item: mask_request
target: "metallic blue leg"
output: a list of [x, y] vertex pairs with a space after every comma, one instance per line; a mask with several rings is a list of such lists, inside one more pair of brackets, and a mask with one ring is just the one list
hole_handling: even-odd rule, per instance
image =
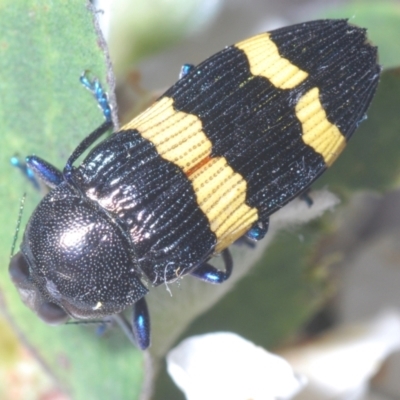
[[136, 302], [133, 306], [132, 319], [132, 323], [129, 323], [123, 314], [124, 313], [117, 314], [112, 316], [112, 319], [116, 322], [133, 345], [143, 350], [147, 349], [150, 344], [150, 319], [146, 302], [144, 297]]
[[234, 244], [237, 245], [245, 245], [251, 248], [255, 248], [256, 244], [256, 242], [264, 238], [268, 230], [269, 223], [269, 219], [266, 219], [265, 222], [258, 222], [244, 235], [237, 240]]
[[36, 156], [28, 156], [26, 159], [26, 164], [36, 177], [50, 188], [54, 188], [60, 184], [63, 180], [63, 176], [61, 171], [60, 171], [55, 167], [46, 161]]
[[52, 165], [39, 157], [35, 156], [29, 156], [25, 158], [25, 162], [20, 161], [17, 157], [11, 157], [11, 164], [21, 170], [26, 178], [31, 182], [36, 190], [40, 190], [40, 182], [52, 189], [57, 186], [63, 181], [63, 177], [62, 172]]
[[87, 70], [80, 76], [80, 81], [84, 87], [92, 93], [96, 100], [99, 106], [102, 111], [106, 121], [111, 121], [111, 107], [110, 107], [107, 95], [100, 83], [98, 79], [90, 80], [87, 75]]
[[68, 177], [68, 175], [72, 169], [72, 163], [99, 137], [112, 127], [111, 114], [111, 109], [108, 100], [107, 95], [104, 91], [98, 79], [90, 80], [84, 72], [80, 78], [80, 82], [93, 94], [96, 99], [98, 104], [101, 109], [106, 120], [107, 121], [86, 138], [79, 145], [70, 157], [62, 173], [56, 168], [44, 160], [36, 156], [31, 156], [26, 158], [26, 162], [22, 162], [16, 157], [11, 158], [11, 164], [21, 170], [24, 175], [33, 185], [38, 191], [40, 188], [40, 181], [51, 188], [58, 186], [63, 181], [64, 177]]
[[182, 65], [179, 76], [179, 80], [180, 79], [184, 77], [194, 69], [196, 67], [192, 64], [185, 64], [183, 65]]
[[302, 201], [306, 202], [306, 203], [310, 208], [313, 204], [313, 201], [309, 194], [311, 190], [310, 188], [307, 188], [304, 192], [299, 195], [299, 197]]
[[110, 321], [104, 321], [99, 324], [96, 329], [95, 332], [98, 337], [101, 337], [105, 335], [109, 328], [108, 326]]
[[141, 349], [144, 350], [149, 347], [150, 343], [150, 319], [147, 304], [144, 298], [142, 298], [133, 305], [132, 326], [132, 330], [135, 337], [137, 346]]
[[42, 159], [36, 156], [30, 156], [26, 158], [26, 163], [22, 163], [15, 156], [11, 160], [12, 164], [22, 170], [24, 174], [32, 183], [36, 189], [40, 189], [39, 181], [41, 181], [51, 188], [58, 186], [64, 179], [68, 179], [73, 169], [72, 163], [78, 158], [101, 136], [107, 132], [112, 126], [111, 120], [105, 122], [82, 141], [69, 158], [63, 172], [61, 172], [54, 166]]
[[264, 222], [257, 222], [245, 235], [246, 238], [256, 241], [258, 241], [264, 238], [268, 230], [269, 225], [269, 221], [268, 219]]
[[11, 164], [15, 167], [19, 169], [23, 174], [32, 184], [36, 190], [40, 190], [40, 184], [33, 171], [30, 169], [25, 161], [21, 161], [17, 156], [13, 156], [10, 160]]
[[230, 276], [232, 272], [233, 266], [233, 262], [232, 257], [228, 249], [226, 249], [222, 252], [222, 256], [225, 264], [225, 272], [217, 269], [211, 265], [207, 263], [201, 265], [191, 272], [191, 276], [192, 275], [206, 282], [214, 284], [219, 284], [227, 280]]
[[108, 100], [107, 95], [104, 91], [98, 79], [90, 81], [85, 71], [80, 77], [80, 81], [83, 85], [86, 88], [93, 94], [99, 106], [103, 112], [105, 118], [105, 122], [82, 141], [69, 158], [64, 168], [63, 175], [67, 180], [73, 168], [72, 164], [101, 136], [107, 132], [112, 127], [111, 110]]

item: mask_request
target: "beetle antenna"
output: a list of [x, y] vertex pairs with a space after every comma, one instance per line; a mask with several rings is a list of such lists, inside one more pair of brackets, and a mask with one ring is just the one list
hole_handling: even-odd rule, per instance
[[12, 245], [11, 250], [10, 258], [12, 258], [14, 254], [15, 247], [18, 237], [19, 234], [22, 217], [24, 206], [25, 205], [26, 193], [24, 193], [20, 201], [19, 215], [18, 216], [17, 224], [14, 236]]
[[79, 320], [81, 321], [69, 321], [64, 325], [83, 325], [100, 324], [110, 324], [114, 321], [110, 320], [93, 320], [85, 321]]

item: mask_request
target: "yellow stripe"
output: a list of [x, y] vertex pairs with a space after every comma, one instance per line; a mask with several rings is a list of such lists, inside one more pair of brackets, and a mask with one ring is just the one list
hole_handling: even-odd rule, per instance
[[207, 217], [210, 223], [210, 227], [218, 239], [216, 250], [218, 252], [227, 247], [249, 230], [252, 225], [258, 218], [257, 210], [245, 204], [247, 185], [246, 181], [228, 165], [226, 159], [222, 157], [216, 157], [189, 177], [192, 182], [199, 206]]
[[310, 146], [323, 157], [327, 166], [329, 166], [334, 162], [346, 145], [346, 139], [335, 125], [328, 121], [325, 111], [319, 99], [319, 89], [315, 87], [302, 96], [297, 104], [295, 109], [296, 115], [302, 125], [302, 138], [305, 143]]
[[266, 78], [276, 87], [282, 89], [293, 89], [301, 83], [308, 77], [308, 73], [293, 65], [290, 61], [279, 54], [279, 49], [271, 39], [269, 33], [264, 33], [238, 43], [235, 46], [245, 52], [250, 66], [251, 74], [258, 76], [262, 76]]
[[[245, 202], [246, 198], [247, 184], [244, 178], [230, 167], [224, 157], [215, 157], [187, 177], [192, 183], [198, 205], [208, 220], [210, 227], [217, 239], [216, 252], [222, 251], [249, 230], [258, 217], [257, 209], [249, 207]], [[154, 104], [146, 111], [124, 126], [121, 130], [137, 129], [142, 137], [153, 143], [161, 157], [173, 163], [179, 167], [186, 173], [206, 158], [211, 156], [212, 144], [202, 129], [202, 122], [197, 116], [174, 110], [172, 98], [164, 97]]]
[[173, 108], [173, 98], [164, 97], [137, 117], [123, 127], [122, 130], [133, 129], [137, 129], [140, 133], [142, 137], [152, 142], [155, 146], [159, 154], [165, 159], [177, 165], [185, 172], [197, 164], [208, 155], [211, 154], [211, 149], [212, 145], [202, 130], [202, 123], [196, 116], [182, 112], [175, 111]]

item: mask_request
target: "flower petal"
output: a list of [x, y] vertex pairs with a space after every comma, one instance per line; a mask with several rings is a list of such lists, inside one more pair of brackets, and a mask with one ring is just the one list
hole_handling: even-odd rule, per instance
[[218, 399], [243, 400], [261, 400], [290, 399], [304, 386], [304, 380], [296, 376], [288, 363], [283, 359], [261, 348], [233, 333], [222, 332], [191, 337], [183, 341], [167, 355], [167, 366], [169, 374], [185, 394], [188, 400]]

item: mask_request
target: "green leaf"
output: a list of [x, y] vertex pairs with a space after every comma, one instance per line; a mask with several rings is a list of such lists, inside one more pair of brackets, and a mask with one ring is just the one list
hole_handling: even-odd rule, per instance
[[58, 2], [46, 0], [2, 0], [0, 6], [0, 127], [2, 137], [0, 167], [0, 194], [2, 201], [0, 216], [0, 254], [2, 268], [0, 272], [0, 290], [5, 303], [2, 309], [9, 317], [21, 335], [60, 384], [75, 399], [138, 398], [142, 387], [143, 373], [143, 354], [135, 350], [116, 328], [102, 337], [96, 336], [94, 326], [65, 325], [56, 328], [46, 325], [24, 306], [8, 276], [9, 256], [17, 219], [20, 199], [23, 193], [28, 192], [21, 231], [41, 195], [35, 192], [26, 179], [8, 162], [12, 155], [38, 154], [61, 169], [77, 144], [103, 121], [103, 116], [91, 94], [80, 85], [79, 78], [83, 70], [88, 70], [105, 84], [107, 75], [106, 56], [98, 44], [99, 40], [94, 28], [92, 14], [85, 2], [78, 0]]

